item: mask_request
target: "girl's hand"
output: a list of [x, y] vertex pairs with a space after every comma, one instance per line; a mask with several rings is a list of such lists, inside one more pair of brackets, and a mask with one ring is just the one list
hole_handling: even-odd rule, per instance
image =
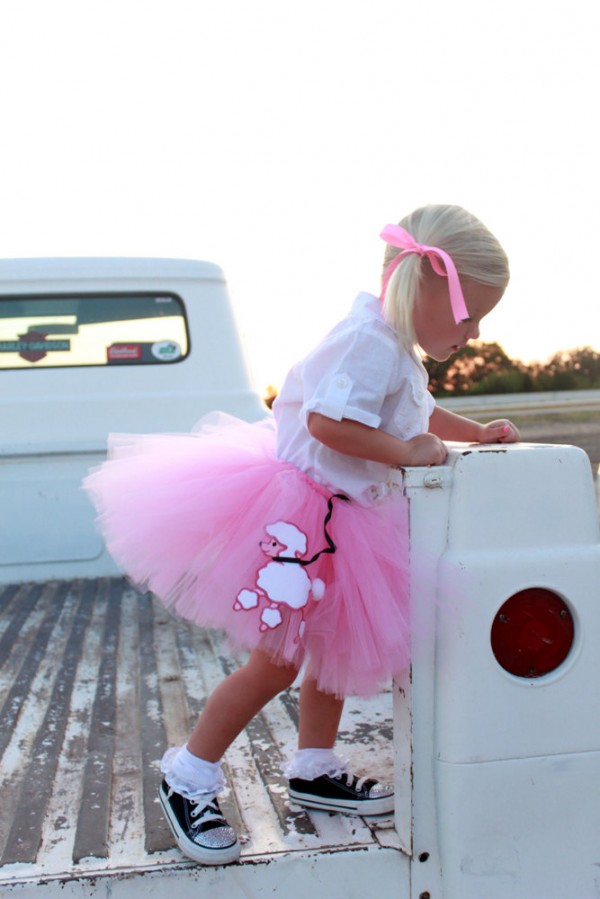
[[521, 438], [518, 430], [510, 420], [500, 419], [491, 422], [484, 426], [482, 425], [481, 435], [478, 442], [485, 444], [496, 443], [507, 443], [518, 442]]
[[447, 457], [448, 453], [447, 447], [440, 438], [431, 433], [425, 433], [416, 436], [405, 443], [406, 459], [403, 460], [402, 465], [415, 466], [440, 465], [444, 463]]

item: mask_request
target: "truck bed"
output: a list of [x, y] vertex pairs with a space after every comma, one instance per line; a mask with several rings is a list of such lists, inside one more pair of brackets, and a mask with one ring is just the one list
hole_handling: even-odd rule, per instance
[[[221, 644], [219, 636], [176, 619], [149, 595], [142, 595], [120, 577], [5, 586], [0, 591], [0, 777], [2, 801], [0, 824], [0, 894], [26, 896], [44, 882], [47, 895], [93, 895], [103, 882], [102, 895], [134, 895], [132, 874], [144, 872], [144, 894], [168, 874], [179, 882], [216, 877], [215, 869], [203, 869], [186, 860], [177, 848], [158, 804], [159, 760], [166, 746], [184, 743], [208, 692], [238, 663]], [[298, 690], [296, 684], [269, 705], [236, 740], [225, 758], [226, 777], [231, 788], [220, 803], [242, 841], [242, 863], [256, 865], [283, 858], [364, 851], [397, 856], [399, 847], [392, 818], [363, 820], [315, 812], [310, 814], [288, 803], [281, 764], [297, 738]], [[348, 756], [357, 770], [375, 772], [384, 780], [392, 781], [392, 687], [374, 699], [347, 701], [338, 742], [338, 751]], [[236, 879], [239, 866], [232, 866], [227, 877]]]

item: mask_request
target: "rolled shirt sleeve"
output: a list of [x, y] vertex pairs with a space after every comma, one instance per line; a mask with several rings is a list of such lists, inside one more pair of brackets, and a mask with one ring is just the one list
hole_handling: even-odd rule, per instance
[[394, 336], [388, 333], [388, 328], [384, 325], [376, 328], [338, 333], [335, 338], [322, 345], [305, 360], [302, 374], [304, 387], [303, 402], [300, 413], [302, 419], [306, 424], [310, 413], [316, 412], [334, 420], [350, 419], [375, 428], [382, 424], [381, 408], [396, 366], [397, 351]]
[[389, 469], [387, 465], [338, 452], [312, 437], [307, 427], [307, 418], [313, 411], [333, 420], [351, 419], [405, 440], [427, 431], [434, 402], [427, 388], [427, 373], [418, 356], [400, 345], [396, 333], [382, 318], [379, 298], [363, 293], [358, 296], [348, 317], [340, 322], [309, 355], [292, 367], [273, 406], [273, 412], [277, 426], [277, 455], [335, 491], [342, 491], [359, 502], [369, 504], [384, 495]]

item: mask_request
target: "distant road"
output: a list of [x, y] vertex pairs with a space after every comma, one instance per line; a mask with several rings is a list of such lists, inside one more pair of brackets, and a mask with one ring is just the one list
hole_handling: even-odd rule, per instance
[[588, 452], [595, 475], [600, 464], [600, 390], [588, 390], [494, 395], [468, 396], [438, 400], [440, 405], [458, 413], [483, 421], [499, 417], [513, 418], [525, 442], [566, 444], [578, 446]]
[[600, 390], [582, 390], [576, 391], [535, 392], [493, 395], [471, 395], [463, 397], [455, 397], [438, 400], [439, 404], [454, 411], [479, 410], [517, 410], [533, 415], [541, 415], [562, 410], [571, 412], [581, 410], [597, 410], [600, 414]]

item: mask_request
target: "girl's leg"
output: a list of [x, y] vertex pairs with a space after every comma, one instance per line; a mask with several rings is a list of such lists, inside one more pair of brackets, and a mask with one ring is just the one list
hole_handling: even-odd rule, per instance
[[294, 668], [274, 665], [264, 653], [256, 650], [251, 655], [247, 664], [227, 677], [210, 696], [186, 747], [179, 750], [169, 750], [162, 759], [161, 768], [165, 777], [159, 791], [161, 804], [179, 846], [186, 855], [204, 864], [225, 864], [238, 860], [240, 853], [240, 844], [233, 829], [222, 815], [215, 797], [222, 785], [222, 777], [219, 762], [226, 749], [257, 712], [273, 697], [292, 683], [298, 673]]
[[300, 692], [300, 712], [298, 749], [316, 748], [331, 749], [335, 742], [344, 705], [343, 700], [330, 693], [325, 693], [317, 689], [316, 682], [313, 678], [304, 678]]
[[380, 783], [374, 778], [358, 777], [347, 770], [346, 762], [337, 756], [333, 750], [343, 708], [343, 700], [330, 693], [324, 693], [318, 690], [314, 679], [305, 678], [301, 688], [300, 701], [299, 747], [286, 770], [289, 781], [289, 797], [303, 807], [360, 815], [378, 815], [392, 812], [394, 807], [394, 796], [392, 788]]
[[292, 666], [277, 666], [261, 650], [254, 650], [246, 664], [227, 677], [210, 695], [187, 745], [190, 753], [210, 762], [218, 762], [228, 747], [249, 722], [263, 707], [266, 703], [292, 684], [298, 672]]

